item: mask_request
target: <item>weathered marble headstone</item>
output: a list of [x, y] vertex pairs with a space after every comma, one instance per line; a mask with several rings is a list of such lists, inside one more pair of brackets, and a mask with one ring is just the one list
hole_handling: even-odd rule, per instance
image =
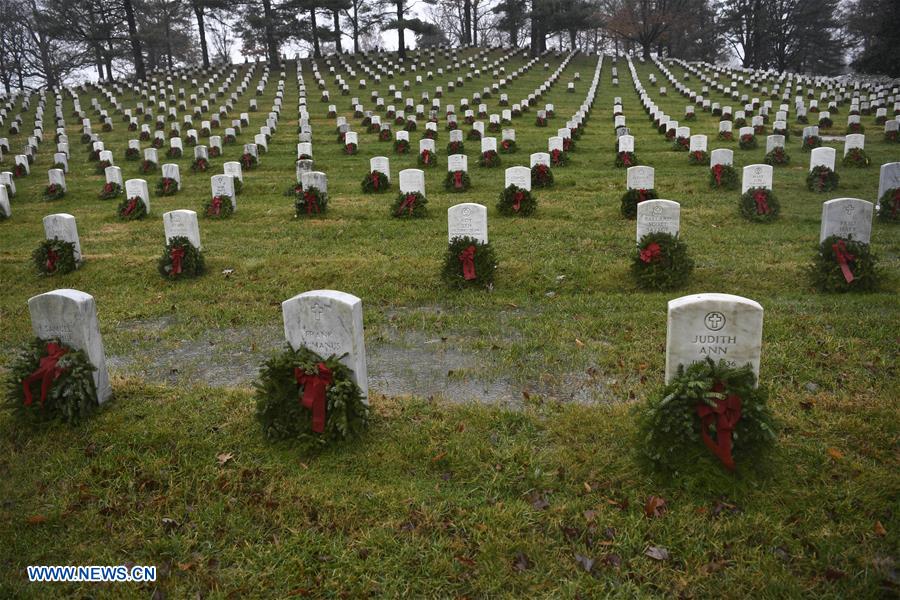
[[839, 198], [827, 201], [823, 203], [820, 231], [820, 243], [828, 237], [835, 235], [847, 239], [868, 244], [870, 240], [874, 208], [874, 204], [861, 199], [849, 198]]
[[881, 165], [880, 170], [878, 193], [878, 200], [889, 190], [892, 189], [900, 188], [900, 162], [893, 162]]
[[635, 138], [631, 135], [623, 135], [618, 137], [618, 152], [629, 152], [633, 153], [635, 145]]
[[342, 292], [330, 290], [316, 290], [300, 294], [283, 302], [282, 307], [285, 337], [291, 347], [296, 350], [304, 346], [325, 358], [332, 356], [341, 357], [340, 361], [351, 370], [354, 382], [360, 387], [366, 403], [368, 403], [368, 389], [366, 355], [363, 330], [362, 302], [358, 297]]
[[80, 291], [69, 289], [59, 289], [32, 297], [28, 302], [33, 332], [36, 337], [46, 340], [56, 338], [63, 344], [75, 349], [84, 351], [91, 363], [96, 369], [93, 373], [98, 402], [102, 404], [111, 396], [112, 391], [109, 381], [104, 348], [99, 328], [95, 302], [92, 296]]
[[186, 237], [193, 246], [199, 250], [202, 250], [197, 214], [195, 211], [183, 209], [163, 213], [164, 231], [167, 245], [173, 237]]
[[719, 164], [726, 165], [733, 165], [733, 151], [730, 149], [721, 148], [713, 150], [710, 156], [710, 163], [712, 167]]
[[231, 200], [233, 210], [236, 211], [237, 203], [234, 185], [234, 176], [226, 174], [222, 174], [212, 176], [210, 181], [211, 185], [211, 198], [228, 196]]
[[696, 151], [707, 152], [707, 136], [700, 134], [696, 134], [689, 137], [689, 151], [692, 152], [698, 152]]
[[448, 172], [452, 173], [458, 171], [468, 172], [467, 163], [467, 156], [463, 154], [454, 154], [449, 156], [448, 157]]
[[231, 161], [223, 163], [223, 173], [226, 175], [230, 175], [237, 181], [243, 183], [243, 179], [242, 168], [241, 163], [237, 161]]
[[12, 216], [11, 208], [8, 194], [7, 189], [5, 185], [0, 184], [0, 213], [4, 218], [8, 218]]
[[406, 169], [399, 172], [399, 185], [401, 193], [412, 193], [417, 192], [425, 196], [425, 175], [423, 170], [419, 169]]
[[162, 177], [175, 180], [177, 183], [180, 190], [181, 187], [181, 181], [179, 165], [172, 163], [167, 163], [162, 165]]
[[785, 137], [782, 135], [768, 135], [766, 139], [766, 154], [770, 153], [777, 148], [784, 148], [785, 142]]
[[467, 237], [473, 238], [482, 243], [488, 243], [487, 216], [487, 207], [474, 203], [462, 203], [448, 208], [448, 238], [451, 242], [456, 238]]
[[324, 172], [318, 171], [310, 171], [302, 174], [301, 177], [301, 184], [304, 189], [308, 190], [313, 187], [317, 188], [322, 194], [327, 194], [328, 188], [327, 176]]
[[865, 134], [848, 134], [845, 138], [844, 152], [843, 155], [846, 156], [848, 152], [852, 149], [857, 148], [863, 149], [865, 145]]
[[130, 199], [136, 197], [140, 198], [148, 214], [150, 211], [149, 187], [146, 180], [142, 179], [130, 179], [125, 182], [125, 190], [126, 198]]
[[693, 363], [710, 358], [716, 362], [723, 359], [731, 367], [741, 367], [749, 363], [758, 378], [762, 341], [763, 307], [755, 301], [735, 295], [715, 293], [706, 293], [681, 297], [668, 302], [665, 382], [669, 383], [676, 374], [680, 365], [688, 366]]
[[809, 172], [818, 166], [824, 166], [834, 171], [836, 155], [836, 149], [829, 147], [820, 147], [812, 149], [810, 156]]
[[74, 244], [74, 258], [77, 264], [82, 261], [82, 255], [75, 217], [66, 213], [46, 215], [43, 219], [43, 223], [46, 239], [51, 240], [56, 239]]
[[124, 187], [124, 185], [121, 168], [117, 166], [110, 166], [105, 168], [104, 172], [105, 174], [105, 179], [107, 183], [117, 183], [120, 187]]
[[646, 190], [653, 189], [655, 184], [654, 177], [655, 172], [653, 167], [645, 166], [634, 166], [628, 168], [626, 174], [626, 185], [627, 189], [644, 189]]
[[67, 191], [67, 187], [66, 183], [65, 174], [62, 169], [48, 169], [48, 175], [49, 183], [58, 185], [65, 191]]
[[752, 188], [764, 188], [772, 191], [773, 173], [773, 166], [764, 164], [752, 164], [744, 167], [742, 173], [742, 184], [741, 193], [743, 194]]
[[660, 232], [669, 234], [677, 237], [680, 229], [680, 204], [675, 201], [660, 199], [642, 201], [637, 204], [636, 237], [637, 242], [645, 235]]
[[513, 185], [519, 188], [531, 191], [531, 171], [528, 167], [520, 166], [516, 166], [505, 169], [505, 188]]
[[388, 157], [380, 156], [370, 158], [370, 171], [378, 171], [384, 174], [389, 182], [391, 181], [390, 170], [390, 163]]

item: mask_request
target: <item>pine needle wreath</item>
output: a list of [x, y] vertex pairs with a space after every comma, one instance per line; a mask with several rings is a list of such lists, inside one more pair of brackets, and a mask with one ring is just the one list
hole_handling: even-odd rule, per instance
[[495, 150], [488, 150], [487, 152], [482, 152], [479, 158], [479, 164], [481, 167], [492, 168], [500, 166], [501, 160], [498, 154]]
[[427, 200], [425, 196], [418, 192], [400, 192], [391, 206], [391, 216], [398, 218], [421, 218], [427, 216]]
[[[352, 381], [352, 371], [340, 362], [340, 357], [331, 356], [325, 359], [304, 346], [296, 351], [288, 346], [285, 350], [266, 361], [261, 368], [259, 378], [254, 384], [256, 392], [256, 417], [262, 427], [264, 436], [270, 440], [298, 440], [316, 447], [324, 447], [334, 443], [358, 438], [368, 426], [369, 412], [359, 387]], [[324, 423], [322, 432], [315, 432], [313, 416], [317, 407], [308, 408], [304, 406], [305, 386], [313, 383], [299, 384], [298, 379], [318, 375], [325, 380]]]
[[[745, 463], [751, 466], [760, 462], [763, 455], [772, 445], [776, 438], [775, 421], [767, 405], [767, 391], [762, 387], [754, 388], [756, 378], [750, 365], [730, 368], [724, 360], [716, 363], [708, 357], [705, 361], [695, 362], [686, 368], [681, 365], [672, 381], [656, 394], [641, 408], [638, 416], [639, 445], [644, 456], [660, 469], [696, 470], [698, 465], [707, 466], [711, 461], [722, 464], [705, 444], [703, 437], [703, 423], [697, 411], [706, 408], [716, 409], [718, 403], [738, 397], [740, 416], [733, 425], [731, 454], [736, 464]], [[723, 441], [710, 439], [711, 445]], [[717, 439], [723, 433], [716, 432]]]
[[141, 155], [140, 149], [135, 148], [128, 148], [125, 153], [126, 160], [130, 161], [134, 161], [139, 159]]
[[172, 280], [197, 277], [205, 273], [205, 261], [202, 252], [191, 244], [187, 237], [181, 236], [175, 236], [169, 240], [158, 262], [158, 272], [164, 278]]
[[449, 242], [442, 271], [442, 279], [450, 287], [454, 289], [463, 289], [469, 287], [478, 287], [489, 289], [493, 287], [494, 274], [498, 266], [494, 251], [489, 243], [482, 243], [472, 237], [458, 237]]
[[437, 158], [436, 154], [426, 149], [419, 153], [418, 158], [418, 165], [425, 167], [431, 167], [435, 166], [437, 162]]
[[825, 192], [837, 189], [839, 182], [839, 175], [834, 171], [828, 167], [823, 165], [818, 165], [809, 172], [806, 179], [807, 188], [811, 191], [818, 192]]
[[764, 162], [767, 164], [775, 166], [790, 164], [790, 156], [788, 155], [783, 147], [777, 147], [765, 155]]
[[141, 174], [148, 174], [154, 172], [158, 169], [158, 165], [154, 162], [149, 160], [144, 159], [141, 164], [140, 171]]
[[815, 135], [811, 135], [803, 138], [802, 147], [801, 146], [802, 151], [811, 151], [812, 149], [820, 147], [822, 145], [822, 141], [820, 137]]
[[517, 150], [517, 146], [515, 140], [505, 139], [500, 142], [499, 151], [504, 154], [514, 154]]
[[554, 186], [554, 177], [551, 168], [547, 165], [541, 164], [537, 164], [531, 168], [531, 180], [533, 188], [548, 188]]
[[415, 120], [409, 119], [405, 122], [404, 126], [404, 130], [408, 132], [415, 132], [417, 129], [417, 124]]
[[509, 185], [500, 193], [497, 205], [497, 209], [500, 214], [504, 216], [529, 216], [533, 214], [537, 207], [537, 203], [530, 191], [524, 189], [514, 185]]
[[379, 141], [385, 142], [390, 141], [393, 137], [393, 132], [388, 128], [383, 128], [385, 129], [380, 129], [379, 134]]
[[897, 143], [900, 139], [900, 131], [894, 130], [890, 131], [884, 131], [884, 140], [889, 143]]
[[140, 197], [136, 197], [126, 198], [122, 200], [117, 209], [117, 215], [120, 219], [125, 221], [140, 220], [147, 216], [147, 209], [145, 204]]
[[869, 166], [871, 161], [864, 149], [860, 148], [851, 148], [842, 159], [842, 163], [844, 166], [860, 168], [865, 168]]
[[632, 274], [638, 286], [643, 289], [654, 290], [670, 290], [678, 288], [685, 284], [693, 269], [694, 263], [688, 254], [687, 245], [677, 237], [665, 232], [657, 232], [644, 235], [638, 243], [632, 257]]
[[672, 143], [672, 149], [675, 151], [689, 151], [690, 142], [689, 138], [679, 137]]
[[538, 116], [535, 120], [535, 125], [538, 127], [547, 127], [548, 122], [547, 118]]
[[564, 167], [568, 165], [570, 161], [568, 153], [562, 150], [555, 149], [550, 152], [550, 162], [551, 166], [556, 167]]
[[354, 143], [348, 143], [344, 145], [343, 151], [345, 155], [356, 155], [358, 151], [358, 146]]
[[[158, 137], [155, 137], [151, 143], [152, 147], [158, 150], [162, 148], [164, 142], [162, 138]], [[90, 159], [93, 160], [97, 160], [95, 159]]]
[[100, 152], [102, 151], [93, 148], [89, 151], [88, 156], [88, 161], [91, 162], [95, 162], [99, 160]]
[[322, 192], [319, 188], [312, 186], [307, 189], [303, 190], [301, 194], [297, 195], [295, 202], [295, 218], [317, 216], [325, 213], [327, 209], [328, 198], [327, 193]]
[[363, 180], [361, 185], [363, 193], [380, 193], [388, 191], [391, 187], [391, 183], [386, 174], [376, 170], [374, 170], [366, 175]]
[[256, 168], [258, 164], [258, 160], [257, 157], [250, 153], [244, 153], [240, 158], [240, 162], [242, 169], [252, 170]]
[[702, 150], [696, 150], [690, 152], [688, 156], [688, 160], [689, 164], [696, 166], [703, 166], [708, 165], [710, 160], [709, 155], [706, 151]]
[[467, 135], [467, 139], [471, 141], [479, 141], [482, 139], [482, 135], [480, 131], [476, 129], [471, 129]]
[[638, 161], [634, 152], [624, 151], [617, 152], [614, 163], [617, 168], [626, 168], [638, 165]]
[[740, 212], [744, 218], [757, 222], [770, 222], [776, 219], [780, 210], [780, 204], [772, 191], [765, 188], [750, 188], [741, 196], [740, 203]]
[[107, 200], [115, 198], [122, 194], [123, 190], [122, 186], [115, 182], [106, 182], [97, 197], [102, 200]]
[[563, 148], [564, 152], [570, 152], [575, 151], [576, 147], [575, 138], [570, 136], [563, 138]]
[[437, 130], [433, 129], [426, 129], [423, 134], [423, 138], [421, 139], [426, 139], [437, 140], [438, 138], [438, 134]]
[[[105, 174], [105, 170], [113, 164], [108, 160], [103, 160], [99, 161], [95, 167], [95, 172], [97, 175], [101, 175]], [[59, 164], [55, 165], [54, 164], [54, 168], [63, 168], [63, 166]]]
[[444, 181], [444, 189], [450, 192], [459, 193], [464, 192], [470, 188], [471, 183], [469, 175], [466, 171], [458, 170], [459, 171], [447, 172]]
[[722, 141], [732, 141], [733, 139], [733, 132], [731, 131], [719, 131], [717, 135], [718, 139]]
[[221, 195], [212, 197], [204, 203], [203, 209], [203, 213], [206, 217], [211, 218], [222, 219], [231, 217], [234, 212], [234, 207], [231, 196], [226, 195]]
[[155, 190], [156, 196], [171, 196], [176, 194], [179, 190], [178, 182], [173, 178], [162, 177], [157, 183]]
[[900, 222], [900, 188], [892, 188], [887, 190], [878, 200], [877, 213], [878, 219], [885, 222], [891, 222], [895, 223]]
[[182, 149], [177, 147], [170, 147], [165, 154], [169, 158], [181, 158], [183, 153]]
[[737, 189], [739, 186], [739, 180], [737, 172], [732, 165], [722, 164], [717, 164], [710, 168], [710, 187], [714, 189]]
[[209, 156], [212, 158], [216, 158], [222, 155], [222, 150], [220, 146], [210, 146], [209, 149]]
[[393, 147], [395, 153], [400, 154], [407, 154], [410, 150], [410, 146], [408, 141], [403, 139], [395, 140]]
[[447, 155], [460, 154], [464, 153], [464, 143], [460, 141], [453, 141], [448, 143], [447, 148]]
[[[57, 420], [73, 426], [89, 416], [99, 407], [93, 375], [96, 369], [90, 361], [85, 352], [68, 347], [56, 339], [43, 340], [37, 337], [21, 348], [9, 367], [6, 379], [6, 393], [5, 408], [17, 418], [34, 423]], [[49, 383], [44, 396], [42, 385], [45, 378]]]
[[55, 183], [47, 186], [44, 190], [42, 197], [44, 201], [52, 201], [60, 199], [64, 197], [66, 192], [64, 188], [60, 185]]
[[758, 147], [758, 143], [756, 138], [754, 134], [744, 134], [740, 136], [739, 145], [740, 148], [746, 150], [754, 149]]
[[880, 279], [877, 256], [871, 252], [870, 245], [850, 239], [844, 239], [837, 236], [829, 236], [820, 244], [809, 273], [813, 286], [822, 292], [871, 291], [877, 289]]
[[194, 172], [206, 172], [209, 167], [209, 163], [207, 159], [201, 157], [194, 160], [191, 166], [191, 170]]
[[648, 200], [657, 199], [658, 195], [655, 189], [628, 189], [622, 197], [620, 211], [623, 217], [630, 219], [636, 219], [637, 207], [638, 203]]
[[847, 126], [846, 133], [849, 134], [853, 134], [864, 133], [865, 127], [860, 123], [852, 123]]
[[39, 273], [45, 275], [66, 274], [78, 269], [78, 264], [75, 258], [75, 242], [68, 242], [54, 238], [43, 240], [39, 246], [32, 252], [32, 258]]
[[819, 127], [825, 128], [826, 129], [831, 128], [833, 125], [833, 120], [829, 117], [820, 117], [819, 122]]

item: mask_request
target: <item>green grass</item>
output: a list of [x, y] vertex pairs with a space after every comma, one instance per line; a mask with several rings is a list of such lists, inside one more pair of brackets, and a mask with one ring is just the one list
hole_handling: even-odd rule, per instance
[[[279, 326], [281, 300], [308, 289], [335, 288], [363, 298], [367, 344], [392, 343], [398, 330], [450, 337], [483, 365], [473, 376], [510, 379], [524, 391], [589, 373], [604, 389], [603, 401], [581, 406], [531, 392], [516, 409], [373, 394], [373, 428], [356, 444], [314, 456], [262, 440], [250, 390], [154, 384], [114, 372], [115, 400], [81, 428], [29, 428], [0, 416], [0, 597], [147, 597], [157, 589], [170, 597], [405, 596], [632, 597], [638, 596], [875, 597], [896, 593], [897, 512], [898, 268], [898, 229], [875, 222], [871, 243], [887, 275], [881, 291], [859, 296], [814, 293], [803, 272], [815, 253], [822, 201], [842, 195], [874, 200], [880, 164], [898, 159], [898, 147], [884, 144], [872, 117], [863, 117], [872, 168], [838, 168], [842, 185], [836, 194], [815, 195], [804, 188], [808, 159], [796, 134], [787, 143], [792, 165], [774, 169], [782, 217], [770, 226], [746, 223], [737, 212], [738, 193], [709, 191], [707, 168], [688, 166], [686, 153], [673, 152], [642, 112], [624, 61], [619, 61], [620, 87], [611, 87], [608, 61], [588, 125], [567, 168], [555, 168], [556, 188], [536, 191], [538, 211], [530, 220], [501, 218], [495, 210], [504, 170], [478, 168], [479, 144], [466, 141], [473, 187], [462, 195], [442, 191], [448, 133], [441, 127], [437, 144], [440, 165], [426, 172], [430, 217], [410, 223], [388, 216], [393, 193], [369, 196], [359, 193], [370, 155], [389, 155], [395, 188], [399, 169], [416, 167], [416, 156], [397, 157], [372, 134], [360, 133], [360, 155], [344, 157], [308, 66], [305, 70], [313, 119], [316, 167], [329, 175], [329, 213], [319, 220], [293, 220], [292, 200], [281, 195], [294, 178], [297, 86], [289, 63], [282, 119], [258, 170], [248, 172], [234, 219], [200, 222], [209, 275], [195, 281], [163, 282], [154, 268], [163, 248], [162, 212], [200, 206], [209, 193], [209, 177], [241, 150], [231, 145], [207, 175], [190, 173], [191, 149], [180, 161], [184, 190], [172, 198], [152, 198], [149, 220], [120, 224], [113, 201], [96, 200], [103, 176], [94, 176], [67, 100], [72, 170], [67, 198], [50, 204], [40, 200], [54, 145], [49, 133], [28, 179], [18, 180], [12, 220], [0, 224], [0, 365], [30, 336], [27, 298], [63, 286], [96, 296], [107, 353], [141, 362], [152, 347], [199, 339], [208, 330]], [[734, 293], [759, 301], [766, 309], [761, 374], [781, 429], [771, 461], [727, 479], [711, 461], [690, 473], [654, 474], [637, 458], [633, 412], [663, 381], [666, 300], [706, 291]], [[675, 293], [639, 293], [628, 274], [635, 224], [618, 216], [626, 172], [613, 167], [612, 97], [621, 96], [640, 162], [655, 167], [659, 196], [682, 203], [682, 234], [697, 265], [688, 287]], [[490, 238], [500, 262], [493, 292], [449, 292], [438, 279], [446, 242], [446, 208], [464, 200], [488, 205]], [[595, 60], [579, 56], [542, 101], [556, 104], [556, 116], [545, 130], [533, 127], [534, 110], [514, 121], [520, 153], [502, 157], [504, 167], [525, 163], [581, 104], [588, 87]], [[29, 259], [43, 235], [40, 218], [53, 211], [76, 215], [87, 264], [66, 277], [40, 278]], [[160, 567], [157, 584], [28, 584], [24, 567], [36, 564], [120, 564], [125, 561]], [[765, 143], [752, 152], [715, 140], [716, 119], [700, 111], [690, 130], [710, 136], [710, 148], [734, 147], [736, 168], [762, 161]], [[123, 160], [129, 134], [117, 119], [115, 132], [101, 135], [127, 177], [137, 177], [137, 164]], [[239, 143], [251, 140], [272, 102], [279, 73], [275, 71]], [[530, 92], [548, 75], [540, 64], [506, 89], [512, 103]], [[647, 90], [663, 109], [681, 121], [686, 98]], [[643, 505], [651, 495], [665, 497], [669, 511], [657, 519], [644, 516]], [[133, 324], [171, 318], [171, 325], [143, 340]], [[492, 82], [487, 75], [442, 99], [451, 104]], [[333, 103], [351, 119], [348, 101], [328, 79]], [[644, 555], [651, 546], [666, 547], [670, 559], [658, 562]], [[446, 83], [449, 74], [412, 88], [412, 96]], [[566, 93], [565, 84], [576, 70], [583, 74], [575, 94]], [[652, 65], [637, 66], [642, 81], [652, 72], [663, 75]], [[245, 111], [257, 79], [233, 113]], [[369, 107], [369, 90], [350, 90]], [[576, 554], [596, 561], [588, 574]], [[844, 106], [833, 131], [843, 131]], [[410, 137], [414, 151], [424, 125]], [[10, 136], [17, 149], [27, 136]]]

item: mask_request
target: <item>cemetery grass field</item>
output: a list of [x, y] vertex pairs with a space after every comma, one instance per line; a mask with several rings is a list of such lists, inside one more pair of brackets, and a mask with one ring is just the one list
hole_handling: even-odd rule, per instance
[[[655, 130], [638, 102], [624, 59], [618, 62], [620, 86], [612, 87], [607, 56], [594, 108], [567, 168], [554, 168], [555, 188], [535, 191], [539, 207], [533, 218], [503, 218], [495, 210], [504, 170], [478, 167], [479, 143], [465, 141], [473, 189], [458, 195], [443, 191], [448, 133], [440, 122], [437, 166], [426, 171], [429, 217], [411, 221], [390, 217], [399, 169], [417, 167], [415, 150], [423, 128], [410, 134], [412, 153], [402, 157], [360, 126], [323, 66], [335, 104], [360, 133], [360, 155], [345, 156], [306, 65], [316, 169], [328, 173], [329, 210], [321, 219], [294, 219], [293, 200], [282, 194], [294, 182], [297, 88], [293, 62], [287, 63], [284, 111], [267, 153], [245, 179], [234, 217], [219, 221], [199, 217], [208, 274], [196, 280], [168, 282], [155, 269], [163, 248], [162, 212], [181, 207], [200, 211], [212, 176], [241, 150], [229, 145], [207, 174], [190, 173], [191, 147], [179, 161], [185, 188], [173, 197], [151, 197], [151, 216], [140, 222], [119, 222], [113, 201], [97, 200], [104, 176], [95, 175], [66, 97], [72, 153], [66, 198], [50, 203], [40, 198], [52, 160], [52, 130], [12, 203], [13, 217], [0, 225], [0, 371], [30, 334], [27, 298], [59, 287], [82, 290], [95, 296], [115, 394], [94, 419], [77, 427], [25, 427], [3, 412], [0, 422], [0, 597], [186, 598], [309, 597], [783, 597], [874, 598], [898, 594], [898, 389], [900, 229], [875, 220], [871, 241], [884, 273], [880, 290], [862, 295], [814, 292], [805, 271], [816, 253], [822, 201], [846, 196], [875, 201], [879, 164], [900, 160], [900, 147], [884, 143], [872, 116], [863, 117], [870, 168], [837, 167], [841, 188], [832, 194], [813, 194], [804, 186], [809, 156], [800, 150], [800, 126], [791, 119], [790, 166], [775, 168], [774, 192], [781, 201], [781, 217], [772, 224], [748, 223], [737, 213], [738, 191], [711, 191], [708, 168], [693, 165]], [[699, 292], [724, 292], [753, 298], [765, 308], [761, 378], [779, 425], [778, 442], [767, 460], [727, 476], [712, 458], [676, 472], [655, 473], [639, 456], [635, 413], [663, 384], [667, 300]], [[279, 343], [282, 300], [312, 289], [337, 289], [363, 298], [367, 347], [398, 371], [444, 370], [443, 356], [467, 357], [463, 367], [447, 362], [446, 378], [515, 390], [515, 394], [490, 403], [416, 392], [384, 396], [370, 365], [372, 427], [360, 440], [320, 453], [265, 441], [255, 420], [251, 372], [231, 387], [213, 385], [262, 362]], [[626, 171], [614, 168], [613, 96], [621, 96], [640, 164], [655, 166], [658, 196], [681, 202], [681, 233], [697, 266], [686, 288], [662, 294], [639, 291], [629, 273], [635, 225], [618, 214]], [[490, 240], [500, 261], [493, 291], [449, 291], [439, 277], [446, 242], [446, 208], [465, 200], [487, 205]], [[534, 109], [514, 121], [519, 152], [502, 157], [502, 167], [524, 164], [577, 109], [587, 92], [596, 59], [579, 56], [543, 98], [557, 107], [548, 129], [534, 127]], [[86, 263], [75, 273], [42, 279], [29, 258], [44, 235], [40, 218], [55, 211], [75, 214]], [[28, 584], [26, 565], [115, 565], [123, 562], [159, 566], [155, 584]], [[691, 132], [708, 134], [711, 148], [734, 148], [736, 168], [763, 161], [765, 140], [751, 152], [715, 139], [718, 119], [699, 111]], [[391, 157], [392, 193], [364, 196], [359, 187], [374, 154]], [[115, 114], [115, 130], [101, 135], [127, 178], [137, 177], [137, 163], [123, 159], [130, 133]], [[635, 66], [648, 91], [666, 112], [680, 118], [687, 100], [673, 93], [661, 98], [646, 77], [659, 69], [648, 63]], [[526, 95], [550, 74], [538, 64], [507, 89], [511, 102]], [[273, 101], [277, 69], [239, 141], [249, 142]], [[488, 73], [442, 99], [450, 104], [491, 82]], [[411, 87], [414, 95], [446, 82], [446, 76]], [[348, 77], [354, 94], [369, 108], [369, 94]], [[845, 106], [829, 132], [844, 135]], [[572, 95], [564, 87], [576, 70], [583, 76]], [[234, 112], [246, 111], [256, 78]], [[163, 356], [176, 372], [153, 371]], [[126, 106], [141, 100], [126, 88]], [[428, 352], [408, 348], [424, 338]], [[161, 173], [146, 177], [152, 191]]]

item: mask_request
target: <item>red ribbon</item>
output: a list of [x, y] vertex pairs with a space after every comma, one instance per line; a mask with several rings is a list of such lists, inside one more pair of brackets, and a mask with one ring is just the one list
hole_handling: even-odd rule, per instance
[[123, 213], [124, 216], [129, 216], [136, 208], [138, 200], [137, 198], [130, 198]]
[[525, 199], [525, 195], [522, 191], [517, 191], [514, 196], [512, 207], [515, 212], [519, 212], [521, 206], [521, 202]]
[[57, 261], [59, 257], [57, 253], [52, 249], [48, 249], [47, 261], [46, 262], [47, 271], [51, 272], [55, 271], [56, 265], [55, 267]]
[[661, 252], [660, 246], [655, 242], [651, 242], [645, 249], [640, 250], [639, 257], [641, 261], [648, 264], [652, 262], [660, 256]]
[[[704, 443], [719, 459], [727, 469], [732, 471], [736, 468], [732, 454], [732, 433], [741, 417], [741, 398], [733, 393], [715, 400], [715, 406], [711, 406], [704, 402], [697, 403], [696, 411], [701, 420], [701, 435]], [[718, 382], [712, 388], [712, 392], [721, 393], [726, 389], [722, 382]], [[708, 427], [715, 422], [716, 434], [715, 442], [709, 434]]]
[[319, 212], [319, 207], [317, 201], [316, 195], [309, 191], [304, 194], [304, 199], [306, 203], [306, 208], [307, 214], [312, 214], [314, 211], [317, 215]]
[[648, 199], [647, 196], [648, 196], [647, 191], [646, 189], [641, 188], [637, 190], [638, 192], [638, 203], [642, 202]]
[[724, 170], [724, 165], [720, 164], [715, 164], [712, 169], [715, 180], [717, 186], [721, 186], [721, 181]]
[[308, 374], [300, 368], [294, 368], [294, 375], [298, 385], [303, 386], [303, 393], [300, 400], [302, 406], [312, 411], [312, 430], [316, 433], [323, 433], [325, 429], [326, 417], [326, 389], [333, 381], [332, 371], [324, 363], [319, 362], [317, 366], [317, 372], [313, 374]]
[[380, 182], [378, 172], [374, 171], [372, 173], [372, 181], [374, 190], [378, 190], [380, 185]]
[[421, 156], [423, 164], [430, 164], [431, 160], [431, 155], [430, 151], [426, 149], [422, 151]]
[[211, 201], [210, 212], [212, 215], [219, 216], [221, 212], [222, 204], [222, 198], [219, 196], [214, 196]]
[[892, 217], [896, 217], [898, 212], [900, 209], [900, 188], [894, 194], [892, 203], [891, 210]]
[[463, 185], [463, 171], [453, 171], [453, 184], [456, 189], [462, 189]]
[[55, 343], [49, 342], [46, 346], [47, 355], [40, 359], [38, 369], [22, 380], [24, 396], [24, 406], [30, 406], [33, 401], [30, 387], [33, 382], [37, 381], [41, 381], [41, 393], [39, 404], [43, 408], [50, 385], [54, 381], [66, 370], [58, 367], [57, 364], [60, 358], [67, 353], [67, 349]]
[[835, 258], [841, 270], [846, 282], [850, 283], [854, 280], [854, 276], [850, 268], [849, 262], [855, 260], [855, 256], [849, 253], [846, 248], [844, 240], [840, 239], [832, 245], [832, 249], [835, 255]]
[[624, 165], [624, 166], [628, 167], [632, 165], [630, 156], [628, 152], [623, 152], [622, 160]]
[[114, 183], [108, 182], [104, 185], [103, 192], [106, 193], [110, 193], [112, 192], [114, 188], [113, 187]]
[[464, 280], [473, 280], [477, 278], [474, 262], [474, 256], [477, 248], [473, 245], [470, 245], [459, 254], [458, 258], [462, 265]]
[[173, 181], [172, 179], [168, 178], [164, 178], [163, 181], [163, 191], [164, 193], [168, 193], [170, 188]]
[[401, 215], [405, 208], [407, 209], [409, 215], [412, 215], [417, 197], [415, 193], [408, 193], [403, 201], [399, 207], [396, 214]]
[[700, 150], [694, 152], [694, 154], [695, 160], [699, 162], [703, 157], [703, 151], [698, 151]]
[[767, 193], [763, 190], [759, 190], [754, 193], [754, 200], [756, 207], [757, 214], [764, 214], [766, 215], [770, 213], [770, 208], [767, 202]]
[[170, 251], [170, 259], [172, 263], [172, 274], [182, 274], [182, 260], [185, 256], [185, 252], [184, 248], [178, 246], [174, 246]]

